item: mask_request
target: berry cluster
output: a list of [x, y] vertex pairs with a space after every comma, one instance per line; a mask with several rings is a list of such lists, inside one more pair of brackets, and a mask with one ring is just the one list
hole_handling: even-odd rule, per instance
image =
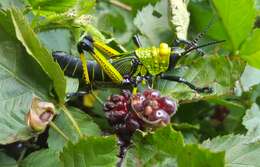
[[161, 96], [159, 92], [151, 89], [146, 89], [143, 93], [139, 93], [132, 95], [130, 91], [125, 90], [124, 89], [120, 95], [113, 95], [109, 97], [107, 101], [104, 105], [104, 110], [110, 124], [115, 130], [119, 137], [129, 137], [138, 129], [143, 130], [147, 127], [161, 126], [169, 123], [171, 117], [175, 114], [177, 107], [176, 102], [168, 97]]

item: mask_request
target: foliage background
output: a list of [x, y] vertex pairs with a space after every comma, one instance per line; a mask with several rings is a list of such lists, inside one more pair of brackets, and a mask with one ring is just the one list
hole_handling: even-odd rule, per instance
[[[214, 40], [227, 40], [222, 44], [209, 47], [205, 49], [206, 55], [202, 57], [191, 55], [180, 62], [175, 70], [171, 72], [179, 75], [199, 86], [210, 85], [215, 89], [214, 93], [209, 95], [195, 93], [185, 86], [172, 82], [160, 80], [155, 87], [162, 93], [178, 100], [180, 104], [178, 111], [172, 120], [172, 124], [166, 127], [158, 129], [154, 133], [142, 132], [137, 132], [134, 138], [133, 143], [125, 158], [123, 166], [178, 166], [182, 167], [193, 166], [233, 166], [259, 166], [260, 162], [258, 157], [260, 150], [259, 140], [260, 130], [260, 102], [259, 98], [260, 92], [260, 46], [259, 13], [260, 5], [260, 0], [192, 0], [188, 1], [178, 0], [134, 0], [130, 1], [120, 0], [125, 5], [120, 7], [114, 0], [100, 1], [84, 0], [0, 0], [0, 77], [0, 166], [9, 167], [21, 166], [28, 167], [39, 166], [43, 167], [64, 166], [116, 166], [118, 149], [116, 137], [112, 135], [104, 136], [104, 132], [111, 132], [103, 113], [101, 104], [96, 101], [91, 112], [85, 113], [79, 109], [71, 107], [65, 108], [65, 93], [77, 90], [79, 84], [77, 80], [66, 78], [57, 63], [53, 61], [50, 52], [58, 50], [65, 51], [77, 56], [76, 45], [83, 33], [87, 33], [122, 51], [135, 49], [131, 39], [134, 34], [140, 34], [143, 46], [158, 45], [162, 40], [170, 44], [174, 39], [179, 38], [193, 39], [198, 33], [203, 31], [213, 19], [212, 23], [205, 37], [200, 42], [201, 44]], [[51, 126], [41, 135], [34, 133], [28, 128], [24, 119], [34, 94], [47, 101], [51, 101], [56, 105], [58, 114]], [[97, 92], [98, 96], [103, 100], [113, 92], [118, 92], [118, 89], [101, 88]], [[228, 115], [222, 119], [223, 113]]]

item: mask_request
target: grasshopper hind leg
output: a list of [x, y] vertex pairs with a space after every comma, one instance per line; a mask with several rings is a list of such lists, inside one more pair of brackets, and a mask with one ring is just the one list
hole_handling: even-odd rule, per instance
[[164, 79], [177, 82], [182, 83], [186, 85], [192, 89], [193, 90], [194, 90], [199, 93], [212, 93], [214, 92], [213, 88], [209, 87], [197, 87], [191, 83], [184, 79], [180, 77], [176, 76], [169, 75], [165, 74], [161, 74], [161, 79]]

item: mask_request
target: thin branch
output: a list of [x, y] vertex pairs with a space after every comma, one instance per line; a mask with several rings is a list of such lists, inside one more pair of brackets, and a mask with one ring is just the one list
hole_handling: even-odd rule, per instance
[[123, 3], [118, 1], [119, 0], [109, 0], [109, 3], [113, 4], [113, 5], [121, 8], [128, 11], [132, 11], [132, 8], [129, 6]]

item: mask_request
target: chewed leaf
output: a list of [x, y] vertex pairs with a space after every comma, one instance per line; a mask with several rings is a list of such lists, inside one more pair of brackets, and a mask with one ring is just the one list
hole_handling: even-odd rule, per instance
[[171, 24], [174, 26], [176, 33], [178, 39], [187, 39], [187, 35], [189, 23], [189, 17], [190, 15], [187, 9], [187, 2], [184, 1], [186, 0], [169, 0], [169, 5], [171, 18], [170, 19]]

